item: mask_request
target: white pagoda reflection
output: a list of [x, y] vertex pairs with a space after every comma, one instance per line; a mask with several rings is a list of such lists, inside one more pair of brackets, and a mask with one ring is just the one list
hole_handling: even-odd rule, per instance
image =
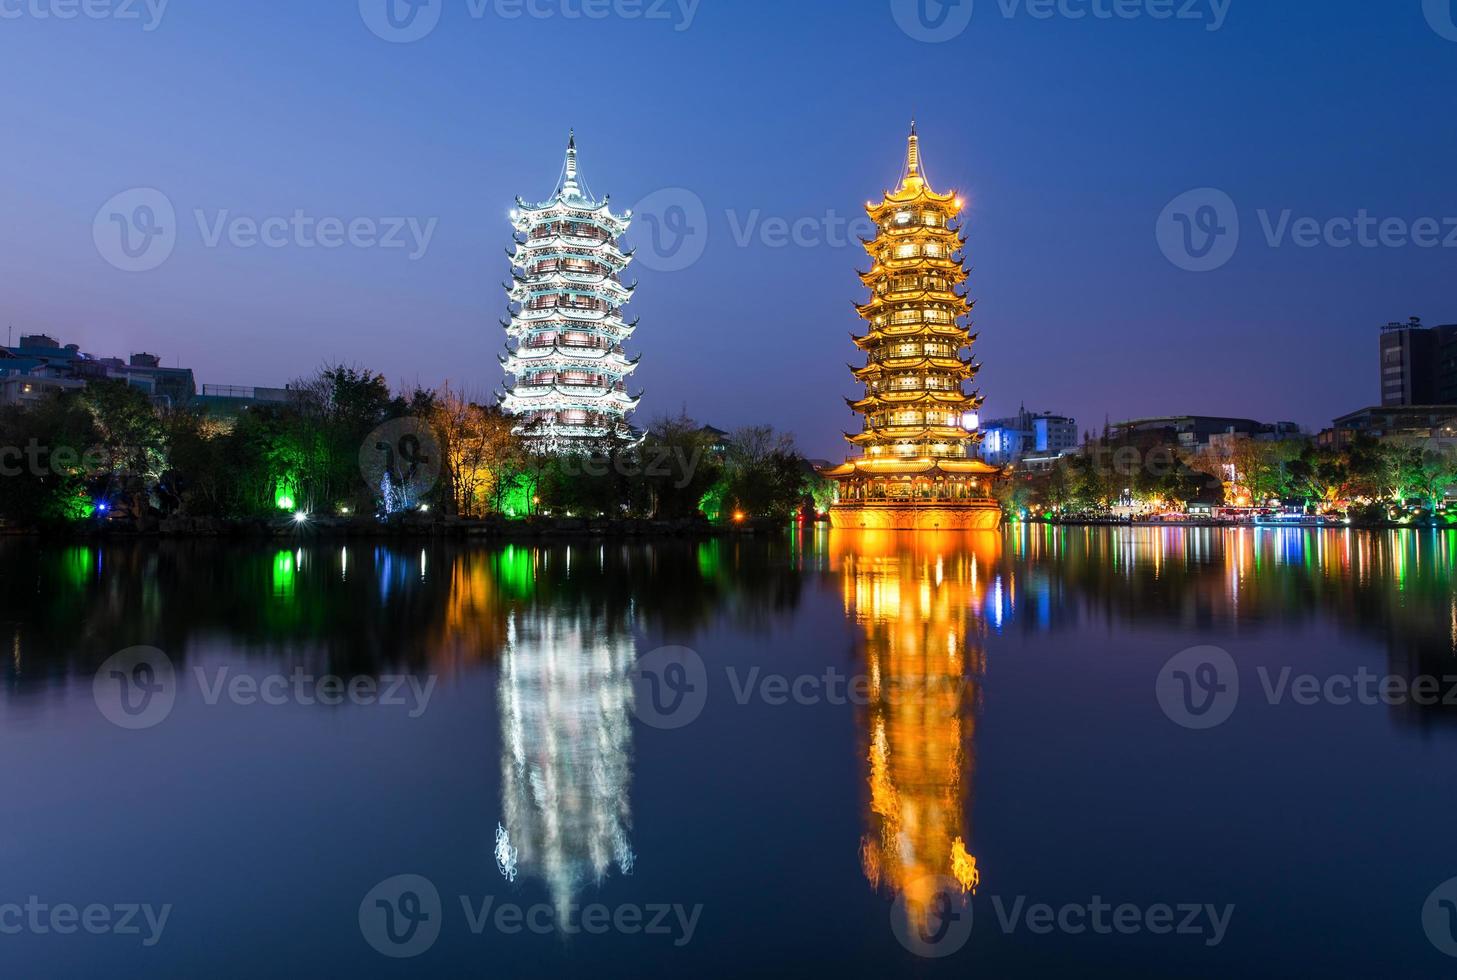
[[563, 914], [583, 885], [600, 883], [614, 866], [623, 874], [631, 873], [634, 857], [630, 842], [631, 714], [633, 693], [629, 673], [637, 657], [630, 628], [584, 612], [537, 608], [512, 614], [502, 660], [498, 694], [502, 736], [502, 818], [496, 833], [495, 854], [499, 871], [510, 882], [520, 874], [544, 881], [559, 912]]

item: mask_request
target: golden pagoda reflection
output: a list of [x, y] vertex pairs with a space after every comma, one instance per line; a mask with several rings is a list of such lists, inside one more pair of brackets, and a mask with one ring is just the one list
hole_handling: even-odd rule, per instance
[[511, 614], [501, 663], [498, 695], [502, 742], [502, 817], [495, 836], [495, 857], [502, 876], [514, 881], [519, 873], [543, 879], [560, 914], [565, 915], [581, 886], [600, 883], [614, 865], [623, 874], [631, 873], [634, 857], [630, 844], [631, 714], [633, 692], [628, 674], [637, 656], [630, 625], [584, 609], [532, 607]]
[[846, 613], [864, 630], [869, 699], [864, 728], [868, 791], [866, 830], [861, 843], [861, 863], [871, 885], [904, 896], [907, 915], [923, 921], [948, 879], [956, 882], [964, 896], [976, 890], [980, 877], [967, 815], [974, 764], [973, 743], [978, 680], [985, 670], [984, 627], [980, 612], [1001, 551], [1001, 536], [991, 532], [836, 531], [830, 536], [830, 557], [841, 578]]

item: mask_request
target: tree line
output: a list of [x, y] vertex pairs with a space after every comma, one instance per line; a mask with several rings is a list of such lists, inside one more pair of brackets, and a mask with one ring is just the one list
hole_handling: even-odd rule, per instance
[[[386, 516], [397, 508], [465, 518], [555, 516], [676, 519], [785, 519], [828, 493], [788, 436], [766, 426], [745, 428], [720, 440], [685, 414], [657, 419], [639, 439], [610, 437], [570, 455], [544, 453], [498, 405], [485, 403], [449, 386], [394, 392], [380, 373], [336, 364], [290, 384], [286, 402], [253, 405], [231, 418], [216, 417], [203, 408], [160, 408], [143, 392], [117, 380], [98, 380], [80, 390], [49, 393], [38, 402], [0, 407], [0, 518], [25, 527], [120, 519], [144, 526], [166, 517], [267, 519], [284, 513], [322, 516]], [[393, 457], [399, 432], [407, 433], [412, 492], [394, 493], [405, 465]], [[380, 469], [371, 469], [373, 454], [383, 454]]]
[[1101, 513], [1121, 503], [1182, 508], [1191, 503], [1262, 508], [1298, 504], [1315, 513], [1384, 520], [1395, 510], [1435, 512], [1443, 510], [1449, 488], [1457, 485], [1457, 451], [1433, 440], [1379, 440], [1359, 435], [1344, 446], [1324, 446], [1307, 439], [1263, 440], [1244, 438], [1217, 440], [1194, 450], [1149, 436], [1118, 438], [1090, 438], [1078, 453], [1064, 457], [1044, 472], [1018, 472], [1000, 488], [1004, 504], [1010, 511]]

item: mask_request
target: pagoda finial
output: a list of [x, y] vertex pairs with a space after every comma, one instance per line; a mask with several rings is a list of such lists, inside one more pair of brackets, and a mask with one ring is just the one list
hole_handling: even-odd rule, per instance
[[564, 179], [562, 189], [563, 196], [573, 196], [579, 192], [578, 181], [578, 170], [577, 151], [574, 128], [569, 133], [569, 141], [566, 156]]

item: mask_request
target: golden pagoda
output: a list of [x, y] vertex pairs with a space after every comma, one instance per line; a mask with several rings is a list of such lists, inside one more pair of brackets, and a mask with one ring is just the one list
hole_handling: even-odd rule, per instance
[[962, 323], [975, 306], [959, 289], [969, 277], [963, 265], [965, 241], [959, 222], [964, 203], [955, 193], [937, 194], [924, 176], [916, 127], [912, 124], [904, 174], [897, 189], [866, 209], [879, 231], [866, 245], [873, 266], [860, 277], [871, 293], [869, 302], [856, 308], [871, 329], [853, 340], [867, 356], [864, 368], [850, 368], [865, 388], [865, 397], [847, 403], [864, 418], [863, 432], [846, 436], [863, 454], [824, 474], [839, 482], [838, 502], [831, 510], [832, 525], [839, 528], [900, 529], [995, 529], [1001, 525], [1001, 508], [989, 495], [991, 480], [1002, 471], [978, 459], [980, 393], [966, 394], [963, 385], [974, 380], [979, 369], [968, 352], [976, 339]]

